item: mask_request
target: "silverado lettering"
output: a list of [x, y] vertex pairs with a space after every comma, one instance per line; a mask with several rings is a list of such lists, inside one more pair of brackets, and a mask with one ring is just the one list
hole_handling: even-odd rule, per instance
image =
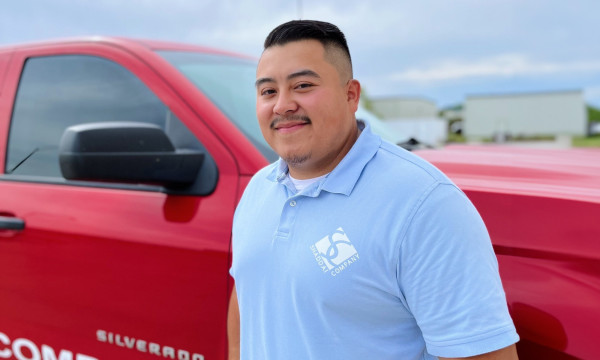
[[204, 360], [204, 356], [196, 353], [190, 353], [189, 351], [178, 349], [177, 350], [172, 347], [166, 346], [162, 346], [156, 343], [117, 334], [103, 330], [98, 330], [96, 333], [98, 341], [137, 350], [141, 352], [147, 352], [151, 354], [161, 356], [165, 358], [181, 360]]

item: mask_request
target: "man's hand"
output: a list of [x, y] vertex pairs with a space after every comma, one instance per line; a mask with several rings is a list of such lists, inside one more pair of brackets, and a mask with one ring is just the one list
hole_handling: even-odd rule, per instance
[[517, 354], [515, 345], [511, 345], [511, 346], [495, 351], [488, 353], [470, 357], [464, 358], [444, 358], [440, 357], [439, 360], [518, 360], [518, 356]]

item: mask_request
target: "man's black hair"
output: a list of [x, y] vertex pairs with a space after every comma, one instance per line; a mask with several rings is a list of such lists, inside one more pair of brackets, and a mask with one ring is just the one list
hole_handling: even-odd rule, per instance
[[345, 35], [338, 27], [330, 23], [313, 20], [293, 20], [280, 25], [271, 31], [265, 40], [264, 45], [265, 50], [272, 46], [281, 46], [294, 41], [307, 40], [316, 40], [320, 42], [326, 50], [330, 47], [335, 47], [341, 50], [346, 55], [350, 65], [350, 71], [352, 71], [352, 63], [350, 54]]

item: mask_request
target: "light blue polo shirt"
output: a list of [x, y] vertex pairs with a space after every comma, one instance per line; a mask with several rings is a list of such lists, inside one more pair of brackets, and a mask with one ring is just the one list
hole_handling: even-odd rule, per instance
[[367, 126], [347, 155], [327, 177], [298, 193], [287, 175], [287, 165], [281, 160], [259, 171], [249, 183], [236, 211], [233, 228], [233, 261], [231, 272], [235, 280], [241, 319], [241, 359], [268, 360], [295, 359], [420, 360], [441, 357], [466, 357], [499, 349], [519, 341], [508, 311], [494, 253], [484, 223], [467, 197], [439, 170], [415, 155], [380, 139]]

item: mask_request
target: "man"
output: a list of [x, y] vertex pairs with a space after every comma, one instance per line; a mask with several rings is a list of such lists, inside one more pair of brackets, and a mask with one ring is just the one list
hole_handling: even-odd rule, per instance
[[231, 358], [254, 359], [266, 360], [299, 359], [444, 359], [468, 357], [472, 359], [517, 359], [514, 344], [518, 338], [507, 308], [494, 254], [483, 222], [464, 194], [447, 178], [431, 165], [416, 156], [382, 140], [371, 132], [368, 125], [355, 119], [360, 93], [360, 83], [353, 79], [350, 55], [344, 35], [334, 25], [316, 21], [292, 21], [275, 28], [267, 38], [257, 69], [257, 115], [263, 136], [280, 157], [279, 161], [259, 171], [250, 182], [237, 208], [233, 228], [233, 262], [231, 271], [236, 283], [230, 303], [229, 332]]

